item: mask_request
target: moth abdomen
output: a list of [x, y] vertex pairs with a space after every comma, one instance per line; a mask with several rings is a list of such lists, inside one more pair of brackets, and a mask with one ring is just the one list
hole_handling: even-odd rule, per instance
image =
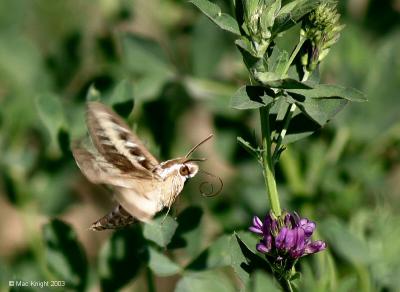
[[116, 208], [109, 213], [104, 216], [93, 223], [90, 227], [91, 230], [100, 231], [107, 229], [116, 229], [125, 227], [132, 224], [136, 222], [138, 222], [138, 220], [132, 216], [120, 205], [119, 204]]

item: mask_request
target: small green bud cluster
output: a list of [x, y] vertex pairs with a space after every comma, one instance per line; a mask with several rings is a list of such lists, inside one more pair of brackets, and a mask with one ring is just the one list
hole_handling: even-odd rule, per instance
[[306, 50], [301, 58], [302, 64], [307, 71], [313, 71], [316, 67], [327, 55], [331, 46], [337, 42], [340, 36], [340, 31], [345, 27], [339, 23], [340, 14], [337, 13], [336, 6], [334, 3], [323, 3], [317, 7], [314, 11], [310, 12], [306, 18], [302, 22], [301, 36], [308, 40]]
[[281, 1], [273, 0], [249, 0], [247, 1], [243, 1], [245, 29], [248, 36], [252, 43], [254, 51], [260, 56], [264, 54], [268, 47], [271, 42], [272, 35], [271, 30], [274, 23], [275, 18], [281, 7]]

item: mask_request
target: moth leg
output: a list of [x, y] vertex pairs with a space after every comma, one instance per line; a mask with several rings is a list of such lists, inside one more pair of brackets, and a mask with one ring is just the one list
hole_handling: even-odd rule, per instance
[[168, 209], [162, 221], [161, 220], [161, 224], [163, 224], [167, 217], [171, 209], [171, 205], [169, 205]]

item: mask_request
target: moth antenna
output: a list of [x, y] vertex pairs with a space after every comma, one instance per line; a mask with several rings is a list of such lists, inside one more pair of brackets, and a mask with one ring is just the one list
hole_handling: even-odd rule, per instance
[[207, 160], [206, 158], [194, 158], [190, 159], [186, 159], [185, 162], [185, 163], [188, 162], [203, 162]]
[[[214, 187], [212, 183], [208, 181], [204, 181], [199, 185], [200, 194], [205, 197], [214, 197], [220, 194], [222, 190], [223, 186], [223, 182], [221, 178], [220, 177], [210, 173], [203, 170], [199, 170], [199, 172], [201, 172], [213, 178], [217, 178], [219, 181], [220, 185], [219, 189], [215, 192], [214, 191]], [[211, 189], [212, 190], [207, 192], [203, 191], [203, 190], [205, 185], [209, 185]]]
[[200, 146], [213, 137], [213, 134], [211, 134], [199, 143], [196, 145], [191, 149], [189, 151], [185, 156], [184, 158], [186, 158], [190, 157], [191, 154]]

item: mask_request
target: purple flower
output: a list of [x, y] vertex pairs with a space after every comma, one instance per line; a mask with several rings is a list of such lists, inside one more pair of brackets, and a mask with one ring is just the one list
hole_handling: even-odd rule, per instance
[[253, 225], [249, 228], [250, 230], [251, 231], [258, 234], [263, 234], [263, 230], [262, 229], [263, 225], [261, 220], [256, 216], [254, 216], [253, 219], [252, 223]]
[[302, 218], [295, 212], [293, 213], [284, 213], [278, 218], [271, 213], [267, 214], [263, 222], [256, 216], [253, 217], [252, 226], [248, 229], [252, 232], [262, 236], [261, 240], [256, 247], [257, 251], [265, 254], [269, 260], [282, 262], [284, 260], [289, 261], [291, 266], [298, 258], [321, 251], [326, 249], [326, 243], [320, 240], [316, 241], [311, 241], [311, 237], [316, 227], [316, 224], [306, 218]]

